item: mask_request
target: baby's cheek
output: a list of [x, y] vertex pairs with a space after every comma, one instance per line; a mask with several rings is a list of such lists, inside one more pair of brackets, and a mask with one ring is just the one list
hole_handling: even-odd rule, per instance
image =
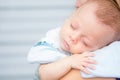
[[82, 48], [80, 47], [76, 47], [72, 48], [72, 53], [77, 54], [79, 54], [83, 52]]

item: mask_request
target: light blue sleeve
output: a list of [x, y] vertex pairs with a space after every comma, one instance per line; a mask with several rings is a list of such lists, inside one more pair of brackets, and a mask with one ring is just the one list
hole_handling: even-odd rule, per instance
[[82, 71], [81, 73], [84, 78], [99, 77], [111, 77], [120, 78], [120, 41], [117, 41], [110, 44], [110, 45], [98, 50], [93, 52], [94, 53], [97, 55], [93, 58], [97, 61], [98, 64], [94, 66], [97, 68], [95, 70], [87, 69], [92, 73], [90, 75], [84, 74]]
[[48, 63], [53, 62], [60, 59], [64, 57], [66, 57], [66, 55], [62, 53], [55, 48], [50, 44], [44, 41], [45, 42], [41, 42], [37, 43], [35, 46], [33, 46], [29, 52], [28, 56], [27, 57], [28, 61], [31, 63], [41, 63], [39, 64], [44, 63]]

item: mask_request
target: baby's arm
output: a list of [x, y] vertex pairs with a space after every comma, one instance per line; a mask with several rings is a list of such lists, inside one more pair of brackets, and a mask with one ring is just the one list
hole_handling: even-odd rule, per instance
[[39, 75], [41, 80], [57, 80], [67, 73], [68, 73], [71, 68], [70, 64], [69, 64], [68, 60], [65, 60], [68, 58], [63, 58], [65, 59], [62, 59], [58, 61], [47, 64], [44, 64], [40, 66], [39, 71]]
[[95, 54], [90, 53], [92, 54], [83, 53], [85, 54], [77, 54], [67, 57], [64, 58], [58, 61], [52, 63], [46, 64], [41, 66], [39, 70], [40, 78], [43, 80], [57, 80], [64, 76], [66, 74], [72, 69], [78, 69], [86, 73], [90, 73], [83, 67], [88, 67], [92, 69], [93, 69], [93, 66], [89, 65], [92, 63], [95, 63], [95, 61], [88, 58], [89, 57], [91, 57]]

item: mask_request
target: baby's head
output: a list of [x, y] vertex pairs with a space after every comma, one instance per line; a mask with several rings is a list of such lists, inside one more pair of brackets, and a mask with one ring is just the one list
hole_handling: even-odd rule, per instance
[[100, 48], [103, 47], [116, 40], [119, 40], [120, 38], [120, 12], [113, 3], [110, 2], [110, 0], [89, 0], [84, 4], [76, 11], [74, 13], [71, 17], [67, 20], [66, 21], [60, 32], [60, 44], [62, 49], [69, 52], [74, 53], [72, 54], [81, 53], [87, 51], [92, 51]]

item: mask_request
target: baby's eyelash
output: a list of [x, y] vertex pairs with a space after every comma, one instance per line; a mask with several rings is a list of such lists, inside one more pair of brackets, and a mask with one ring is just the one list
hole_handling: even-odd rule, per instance
[[83, 41], [83, 44], [86, 46], [88, 46], [88, 44], [85, 44], [87, 43]]
[[71, 23], [70, 27], [73, 28], [72, 24]]
[[88, 45], [83, 39], [82, 42], [85, 46], [89, 46]]

